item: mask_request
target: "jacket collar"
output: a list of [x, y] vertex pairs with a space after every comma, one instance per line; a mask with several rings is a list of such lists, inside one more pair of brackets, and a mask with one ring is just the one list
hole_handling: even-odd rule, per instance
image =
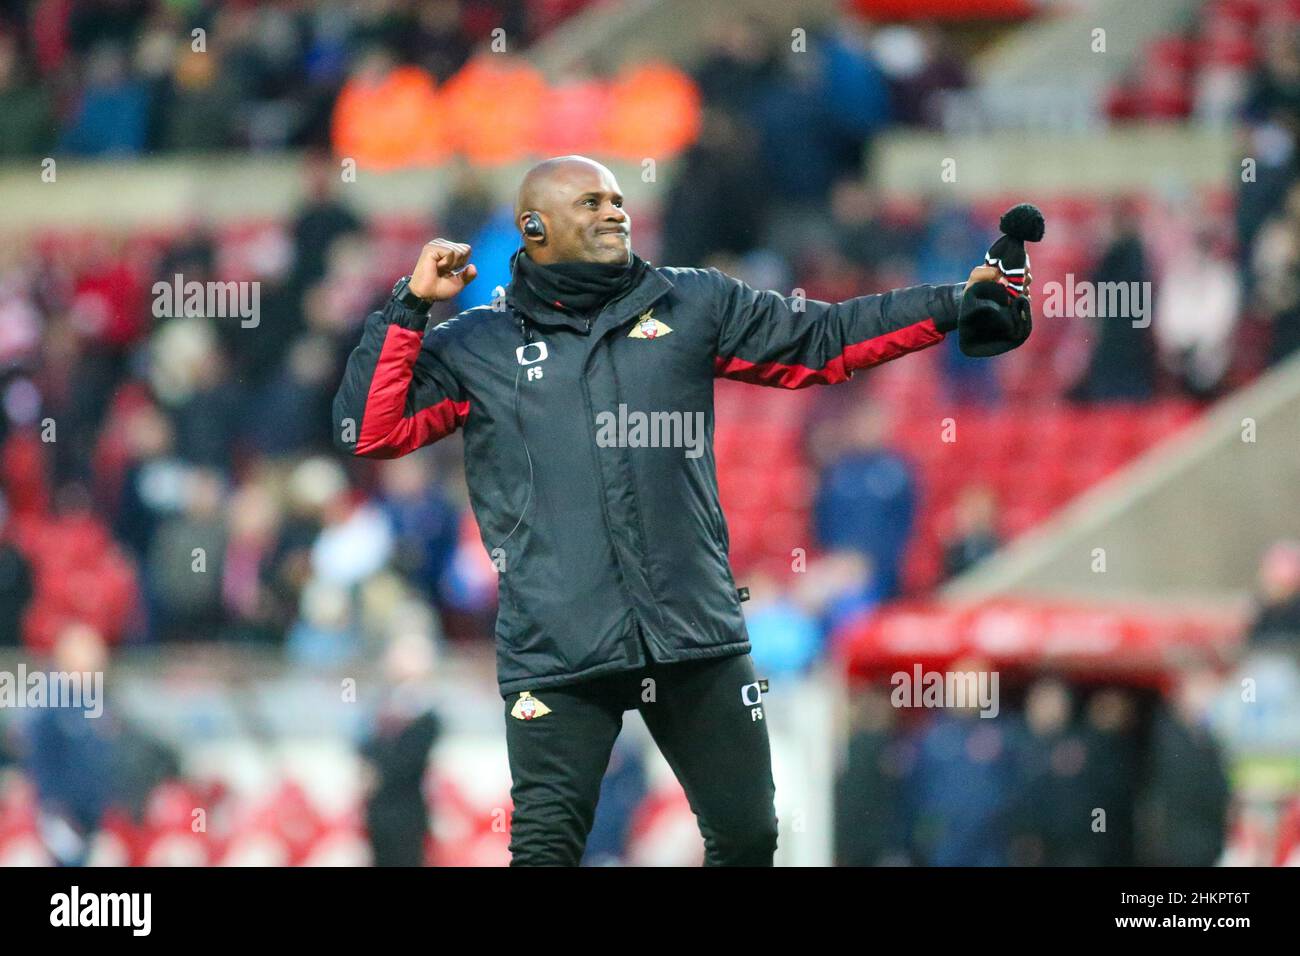
[[527, 316], [529, 320], [539, 325], [567, 327], [581, 333], [599, 335], [641, 314], [674, 286], [650, 262], [635, 286], [621, 297], [605, 305], [592, 320], [590, 330], [585, 318], [563, 310], [541, 300], [524, 287], [522, 280], [514, 272], [514, 256], [511, 257], [512, 279], [505, 289], [506, 303]]

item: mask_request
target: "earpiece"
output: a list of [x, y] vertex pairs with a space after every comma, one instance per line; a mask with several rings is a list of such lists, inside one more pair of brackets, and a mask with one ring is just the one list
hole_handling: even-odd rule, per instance
[[528, 238], [541, 240], [545, 238], [545, 226], [539, 214], [534, 211], [530, 211], [526, 219], [523, 230], [524, 235]]

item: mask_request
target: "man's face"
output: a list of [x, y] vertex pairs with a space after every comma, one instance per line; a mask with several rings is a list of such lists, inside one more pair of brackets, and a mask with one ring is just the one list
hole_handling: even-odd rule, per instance
[[538, 246], [529, 244], [529, 254], [537, 261], [547, 263], [578, 261], [624, 264], [630, 260], [630, 218], [623, 208], [623, 196], [612, 173], [602, 167], [575, 164], [557, 172], [548, 191], [548, 202], [539, 210], [547, 227], [546, 243]]

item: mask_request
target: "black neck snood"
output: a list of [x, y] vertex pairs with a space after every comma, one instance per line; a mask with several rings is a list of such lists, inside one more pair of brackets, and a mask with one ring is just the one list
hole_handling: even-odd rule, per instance
[[646, 263], [633, 253], [627, 264], [612, 264], [588, 262], [572, 262], [538, 265], [521, 250], [514, 257], [513, 270], [531, 292], [552, 307], [584, 316], [597, 312], [607, 303], [628, 291], [637, 283]]

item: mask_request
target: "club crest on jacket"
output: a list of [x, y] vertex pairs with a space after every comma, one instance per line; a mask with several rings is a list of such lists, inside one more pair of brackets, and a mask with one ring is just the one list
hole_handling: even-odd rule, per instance
[[639, 317], [628, 336], [632, 338], [649, 339], [657, 338], [672, 332], [671, 327], [653, 317], [653, 308]]

